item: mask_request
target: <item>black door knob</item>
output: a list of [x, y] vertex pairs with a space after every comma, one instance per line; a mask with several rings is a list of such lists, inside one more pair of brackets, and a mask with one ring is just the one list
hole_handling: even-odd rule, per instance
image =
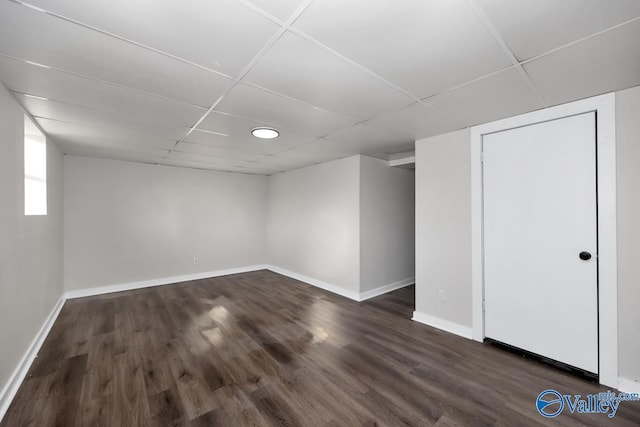
[[579, 257], [581, 260], [586, 260], [584, 261], [591, 259], [592, 256], [591, 253], [584, 251], [582, 252], [580, 252]]

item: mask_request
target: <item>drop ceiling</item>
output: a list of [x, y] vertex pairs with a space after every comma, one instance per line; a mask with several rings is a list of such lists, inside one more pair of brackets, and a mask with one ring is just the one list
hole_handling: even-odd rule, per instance
[[[413, 148], [414, 140], [590, 96], [640, 85], [640, 0], [194, 0], [186, 3], [169, 0], [0, 0], [0, 80], [66, 154], [204, 169], [267, 175], [360, 153], [390, 158]], [[278, 128], [281, 137], [267, 141], [254, 139], [249, 132], [260, 125]]]

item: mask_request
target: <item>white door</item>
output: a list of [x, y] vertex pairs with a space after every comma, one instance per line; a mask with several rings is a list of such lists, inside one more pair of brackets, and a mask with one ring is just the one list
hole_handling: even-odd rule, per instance
[[593, 112], [490, 134], [483, 136], [483, 176], [485, 336], [593, 373], [598, 373], [597, 225], [595, 112]]

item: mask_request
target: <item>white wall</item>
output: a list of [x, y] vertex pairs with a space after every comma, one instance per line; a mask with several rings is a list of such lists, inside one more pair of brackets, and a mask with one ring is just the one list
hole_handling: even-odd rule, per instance
[[361, 156], [360, 168], [361, 172], [360, 183], [360, 240], [361, 256], [360, 291], [364, 292], [402, 281], [411, 281], [415, 276], [415, 190], [414, 186], [415, 176], [413, 171], [389, 167], [388, 162], [365, 156]]
[[[619, 373], [621, 377], [640, 383], [640, 311], [638, 307], [640, 300], [640, 254], [639, 246], [640, 234], [640, 86], [616, 93], [617, 170], [617, 188], [618, 266], [619, 332]], [[640, 384], [636, 384], [636, 390], [640, 390]]]
[[[470, 328], [472, 323], [471, 308], [471, 199], [470, 176], [470, 131], [467, 129], [422, 140], [416, 142], [416, 312], [443, 320], [452, 324]], [[439, 290], [445, 290], [445, 302], [439, 301]]]
[[[71, 156], [65, 156], [64, 191], [64, 246], [65, 252], [64, 273], [66, 291], [170, 277], [262, 264], [266, 261], [266, 177], [204, 171]], [[198, 257], [200, 263], [194, 266], [193, 257]]]
[[359, 215], [360, 156], [355, 156], [274, 175], [269, 177], [268, 196], [268, 220], [267, 225], [269, 264], [333, 285], [352, 293], [359, 293], [360, 269], [360, 255], [359, 250], [360, 238]]
[[63, 261], [62, 216], [62, 190], [63, 156], [54, 144], [48, 141], [47, 148], [48, 216], [24, 216], [24, 112], [5, 89], [0, 85], [0, 144], [2, 151], [0, 158], [0, 261], [0, 391], [3, 389], [63, 292], [62, 265]]
[[[471, 327], [471, 273], [470, 179], [469, 175], [470, 159], [469, 131], [465, 130], [417, 141], [416, 149], [416, 311], [467, 327]], [[637, 306], [640, 299], [640, 269], [638, 243], [640, 239], [640, 201], [639, 195], [640, 180], [640, 86], [616, 93], [617, 202], [618, 280], [619, 376], [636, 382], [635, 389], [640, 389], [640, 338], [640, 311]], [[447, 289], [447, 303], [438, 302], [438, 289]]]

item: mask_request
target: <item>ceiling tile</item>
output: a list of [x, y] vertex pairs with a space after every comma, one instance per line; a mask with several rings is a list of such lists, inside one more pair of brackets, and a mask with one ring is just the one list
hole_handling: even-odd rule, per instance
[[118, 149], [149, 148], [169, 149], [174, 146], [176, 141], [168, 138], [162, 135], [157, 135], [141, 133], [145, 131], [127, 128], [117, 128], [95, 127], [72, 123], [65, 122], [42, 118], [35, 118], [46, 133], [57, 142], [73, 143], [80, 146], [108, 148]]
[[86, 126], [111, 129], [126, 129], [139, 134], [159, 135], [177, 140], [188, 131], [188, 128], [164, 123], [141, 120], [130, 116], [86, 108], [73, 105], [16, 94], [16, 98], [34, 117], [45, 118], [63, 122], [79, 124]]
[[403, 138], [405, 142], [436, 135], [448, 132], [463, 127], [461, 123], [454, 118], [432, 108], [416, 102], [408, 107], [384, 116], [378, 117], [366, 123], [371, 128], [393, 135]]
[[[296, 150], [307, 153], [317, 159], [317, 163], [329, 161], [360, 154], [367, 155], [378, 155], [387, 152], [387, 149], [373, 144], [361, 142], [356, 142], [336, 143], [335, 141], [319, 140], [298, 148]], [[407, 148], [403, 145], [403, 150]]]
[[[45, 120], [49, 122], [48, 127], [58, 129], [74, 129], [88, 136], [94, 135], [99, 136], [123, 137], [138, 136], [154, 137], [171, 140], [175, 143], [188, 129], [178, 126], [155, 124], [144, 124], [122, 120], [117, 116], [101, 116], [97, 115], [90, 117], [97, 123], [88, 125], [89, 121], [69, 121], [42, 117], [35, 115], [33, 116], [40, 121]], [[55, 135], [63, 139], [65, 136], [63, 132], [56, 131]], [[97, 125], [98, 121], [102, 122]]]
[[268, 176], [276, 174], [280, 172], [283, 172], [283, 170], [267, 168], [257, 167], [240, 167], [237, 172], [240, 173], [244, 173], [253, 175], [257, 175]]
[[[328, 141], [325, 139], [319, 139], [303, 146], [292, 149], [282, 153], [277, 153], [282, 157], [288, 157], [294, 154], [298, 153], [303, 160], [314, 160], [319, 163], [351, 156], [358, 153], [337, 143]], [[306, 154], [306, 156], [300, 155], [302, 153]]]
[[322, 145], [324, 149], [316, 151], [321, 154], [325, 149], [327, 153], [354, 154], [370, 154], [384, 152], [397, 149], [399, 147], [404, 147], [408, 144], [413, 143], [413, 141], [399, 136], [392, 136], [385, 134], [366, 125], [357, 125], [329, 135], [324, 139], [318, 140], [308, 145], [302, 146], [301, 149], [312, 150], [314, 145]]
[[469, 6], [465, 0], [375, 0], [352, 0], [348, 2], [341, 0], [315, 1], [295, 23], [297, 29], [391, 81], [419, 98], [423, 98], [511, 65], [507, 58]]
[[184, 2], [169, 0], [94, 0], [88, 1], [66, 0], [28, 0], [33, 4], [81, 22], [224, 73], [233, 76], [237, 75], [251, 60], [277, 31], [279, 27], [250, 9], [233, 0], [199, 0]]
[[302, 3], [302, 0], [250, 0], [254, 5], [284, 22], [291, 16]]
[[159, 97], [147, 95], [138, 92], [61, 72], [32, 65], [19, 61], [0, 56], [0, 78], [7, 87], [14, 91], [43, 97], [53, 100], [109, 112], [119, 113], [146, 120], [188, 126], [192, 125], [204, 114], [205, 110], [186, 104]]
[[222, 172], [243, 173], [255, 175], [265, 175], [273, 172], [264, 173], [266, 172], [256, 170], [253, 163], [249, 165], [229, 163], [224, 163], [199, 160], [192, 160], [181, 158], [175, 158], [170, 157], [162, 159], [158, 163], [159, 165], [164, 166], [191, 168]]
[[286, 33], [280, 39], [253, 68], [245, 78], [249, 82], [276, 91], [319, 107], [361, 120], [367, 119], [374, 115], [379, 114], [410, 103], [411, 98], [363, 70], [322, 48], [291, 33]]
[[288, 158], [275, 155], [263, 157], [256, 162], [255, 165], [256, 168], [261, 168], [281, 171], [294, 169], [318, 163], [318, 162], [312, 159], [303, 159], [299, 158], [295, 159], [289, 158]]
[[195, 161], [192, 161], [180, 159], [172, 159], [168, 158], [162, 160], [157, 163], [162, 166], [178, 167], [196, 169], [201, 169], [214, 171], [227, 172], [239, 172], [237, 167], [232, 165], [228, 165]]
[[[206, 131], [219, 133], [225, 135], [243, 138], [249, 138], [258, 142], [270, 143], [266, 140], [259, 140], [251, 135], [251, 130], [256, 127], [265, 126], [269, 126], [268, 124], [254, 121], [214, 111], [213, 111], [199, 124], [198, 129]], [[300, 134], [287, 130], [279, 129], [280, 135], [275, 139], [270, 142], [273, 144], [279, 146], [283, 149], [306, 143], [314, 139], [314, 136]]]
[[282, 126], [307, 135], [322, 136], [332, 131], [352, 125], [354, 121], [342, 116], [272, 93], [268, 91], [244, 84], [238, 84], [223, 100], [216, 109], [220, 111], [245, 117], [276, 126]]
[[218, 135], [206, 132], [196, 130], [186, 137], [184, 141], [207, 146], [231, 150], [257, 154], [273, 154], [287, 149], [288, 147], [282, 145], [277, 142], [269, 141], [261, 141], [248, 138], [243, 138], [230, 136]]
[[129, 148], [119, 148], [95, 146], [90, 146], [68, 142], [57, 142], [57, 146], [66, 154], [71, 155], [119, 160], [148, 163], [157, 163], [169, 152], [166, 150], [135, 147]]
[[524, 66], [534, 84], [548, 103], [554, 105], [604, 93], [640, 85], [640, 21], [635, 21], [538, 59]]
[[254, 153], [245, 151], [229, 150], [231, 149], [193, 143], [186, 141], [182, 141], [172, 150], [174, 151], [198, 155], [231, 159], [236, 160], [243, 160], [249, 162], [254, 161], [264, 156], [259, 153]]
[[227, 156], [221, 156], [205, 155], [200, 153], [196, 154], [182, 151], [178, 148], [173, 150], [167, 155], [166, 159], [191, 161], [216, 164], [230, 166], [237, 166], [252, 165], [253, 161], [244, 160]]
[[[82, 23], [78, 24], [6, 0], [0, 2], [0, 81], [5, 84], [65, 153], [189, 167], [266, 175], [356, 154], [378, 155], [411, 149], [414, 140], [541, 108], [542, 101], [508, 60], [469, 6], [477, 1], [519, 59], [535, 57], [523, 66], [547, 104], [557, 104], [640, 84], [640, 19], [545, 55], [547, 51], [640, 16], [640, 2], [636, 0], [415, 0], [349, 0], [314, 0], [290, 30], [284, 34], [193, 132], [189, 130], [230, 85], [232, 80], [280, 29], [249, 3], [284, 22], [304, 0], [198, 0], [185, 4], [169, 0], [26, 1]], [[270, 141], [250, 137], [250, 129], [266, 125], [280, 129], [280, 137]], [[112, 36], [85, 27], [89, 25], [111, 32]], [[113, 33], [149, 47], [114, 38]]]
[[386, 146], [390, 148], [399, 144], [411, 142], [409, 139], [402, 137], [385, 133], [364, 124], [360, 124], [337, 131], [326, 136], [325, 139], [339, 143], [367, 143], [374, 144], [378, 146]]
[[79, 74], [92, 77], [180, 100], [197, 105], [208, 107], [220, 96], [231, 80], [194, 66], [116, 39], [43, 13], [37, 12], [12, 2], [4, 1], [0, 3], [0, 13], [3, 17], [3, 23], [0, 27], [0, 53], [16, 57]]
[[621, 23], [640, 15], [640, 2], [636, 0], [534, 0], [476, 0], [488, 16], [518, 60], [525, 60], [584, 37]]
[[516, 68], [510, 69], [436, 96], [428, 99], [428, 102], [450, 116], [455, 117], [456, 121], [466, 127], [543, 108], [542, 102], [520, 74]]
[[[313, 149], [316, 143], [323, 142], [328, 142], [322, 138], [308, 144], [277, 153], [275, 156], [285, 159], [298, 160], [304, 162], [311, 162], [322, 163], [327, 161], [334, 160], [344, 155], [343, 153], [332, 152], [328, 150], [322, 151]], [[305, 149], [305, 147], [310, 147], [309, 149]]]

